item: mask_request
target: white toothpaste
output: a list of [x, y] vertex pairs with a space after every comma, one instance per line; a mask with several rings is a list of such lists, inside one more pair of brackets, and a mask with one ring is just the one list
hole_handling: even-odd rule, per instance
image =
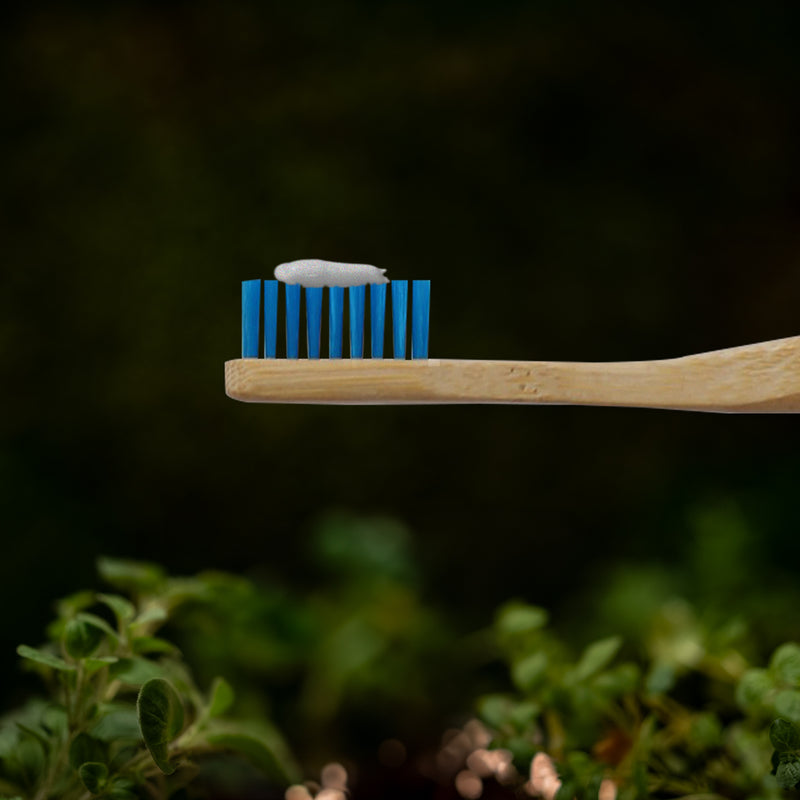
[[314, 288], [319, 287], [347, 287], [368, 284], [386, 284], [390, 280], [384, 276], [386, 270], [370, 265], [333, 262], [316, 259], [305, 259], [281, 264], [274, 269], [275, 278], [288, 284], [299, 284], [304, 287]]

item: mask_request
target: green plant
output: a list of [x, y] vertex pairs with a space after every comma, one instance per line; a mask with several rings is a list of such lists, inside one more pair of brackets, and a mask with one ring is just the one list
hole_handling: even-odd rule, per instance
[[781, 718], [773, 721], [769, 731], [770, 741], [774, 749], [772, 757], [773, 773], [782, 789], [796, 788], [800, 780], [800, 732], [793, 723]]
[[264, 721], [254, 724], [225, 717], [235, 698], [228, 681], [216, 677], [207, 693], [199, 690], [175, 645], [156, 634], [179, 606], [189, 600], [202, 601], [209, 588], [204, 577], [170, 578], [156, 565], [105, 558], [98, 562], [100, 576], [120, 593], [110, 594], [82, 591], [58, 602], [56, 619], [48, 628], [49, 642], [38, 649], [22, 644], [17, 651], [28, 666], [40, 674], [49, 690], [49, 699], [36, 699], [0, 721], [0, 793], [30, 800], [88, 800], [92, 798], [127, 800], [142, 797], [167, 798], [193, 779], [206, 757], [218, 753], [240, 753], [276, 782], [289, 783], [295, 776], [289, 755], [279, 733]]
[[[686, 603], [672, 600], [651, 621], [649, 637], [637, 647], [626, 650], [620, 637], [612, 636], [590, 643], [578, 657], [548, 629], [545, 610], [518, 602], [500, 608], [492, 634], [502, 658], [508, 664], [514, 690], [483, 696], [477, 706], [493, 749], [508, 751], [520, 776], [530, 771], [529, 790], [550, 799], [616, 797], [620, 800], [691, 797], [773, 798], [800, 781], [800, 734], [787, 719], [772, 724], [774, 778], [769, 772], [769, 743], [765, 723], [778, 707], [797, 715], [797, 685], [800, 678], [800, 646], [788, 642], [775, 651], [767, 668], [749, 667], [741, 652], [745, 647], [745, 629], [740, 625], [724, 629], [707, 629]], [[474, 744], [461, 751], [449, 769], [465, 782], [463, 767], [475, 763], [480, 777], [487, 752]]]

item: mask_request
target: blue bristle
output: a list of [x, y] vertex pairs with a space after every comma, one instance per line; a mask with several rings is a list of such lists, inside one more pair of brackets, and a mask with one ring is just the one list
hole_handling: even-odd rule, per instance
[[242, 358], [257, 358], [259, 350], [259, 329], [260, 307], [261, 279], [242, 281]]
[[329, 292], [329, 358], [342, 358], [343, 323], [344, 295], [344, 287], [330, 287]]
[[277, 321], [278, 299], [278, 280], [264, 280], [264, 354], [266, 358], [275, 358], [277, 346]]
[[392, 280], [391, 285], [391, 295], [393, 331], [393, 354], [395, 359], [406, 359], [407, 300], [408, 286], [408, 280]]
[[350, 358], [363, 358], [363, 338], [364, 326], [366, 285], [349, 287], [350, 327]]
[[292, 285], [286, 284], [285, 288], [286, 294], [286, 352], [287, 358], [295, 359], [299, 357], [299, 336], [300, 306], [301, 286], [296, 284]]
[[386, 284], [373, 284], [370, 284], [370, 311], [371, 333], [371, 354], [372, 358], [383, 358], [384, 344], [385, 314], [386, 288]]
[[414, 280], [412, 286], [412, 334], [411, 355], [412, 359], [426, 359], [428, 355], [429, 325], [430, 293], [430, 280]]
[[306, 290], [306, 317], [307, 339], [307, 353], [309, 359], [320, 359], [321, 317], [323, 293], [323, 287], [308, 287]]

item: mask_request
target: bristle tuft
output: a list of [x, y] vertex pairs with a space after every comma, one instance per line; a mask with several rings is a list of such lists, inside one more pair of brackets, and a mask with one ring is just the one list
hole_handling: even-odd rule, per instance
[[257, 358], [259, 354], [260, 295], [261, 291], [261, 279], [242, 281], [242, 358]]
[[278, 280], [264, 280], [264, 354], [266, 358], [276, 358], [277, 350], [277, 326], [278, 304]]
[[307, 339], [307, 353], [309, 359], [320, 359], [321, 328], [321, 322], [323, 291], [322, 287], [309, 288], [306, 288], [306, 317]]
[[344, 287], [329, 287], [329, 358], [335, 359], [342, 358], [343, 326], [344, 300]]
[[363, 358], [363, 340], [365, 313], [365, 307], [366, 285], [349, 287], [348, 291], [350, 310], [350, 358]]
[[299, 284], [292, 285], [286, 284], [285, 288], [286, 302], [286, 354], [287, 358], [296, 359], [299, 357], [299, 338], [300, 306], [301, 288]]
[[411, 359], [428, 359], [430, 295], [430, 280], [414, 280], [412, 287], [412, 336]]
[[370, 284], [370, 313], [371, 335], [371, 354], [372, 358], [383, 358], [384, 344], [385, 315], [386, 297], [386, 284]]
[[396, 280], [391, 283], [391, 295], [393, 334], [393, 355], [395, 359], [406, 359], [407, 303], [408, 293], [408, 280]]

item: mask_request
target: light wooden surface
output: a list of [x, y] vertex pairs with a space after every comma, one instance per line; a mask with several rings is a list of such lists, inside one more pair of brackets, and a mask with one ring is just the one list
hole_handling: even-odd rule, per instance
[[562, 404], [641, 407], [718, 412], [800, 412], [800, 336], [666, 360], [604, 363], [523, 361], [348, 359], [333, 360], [237, 359], [225, 363], [226, 392], [232, 398], [247, 402], [329, 404]]

